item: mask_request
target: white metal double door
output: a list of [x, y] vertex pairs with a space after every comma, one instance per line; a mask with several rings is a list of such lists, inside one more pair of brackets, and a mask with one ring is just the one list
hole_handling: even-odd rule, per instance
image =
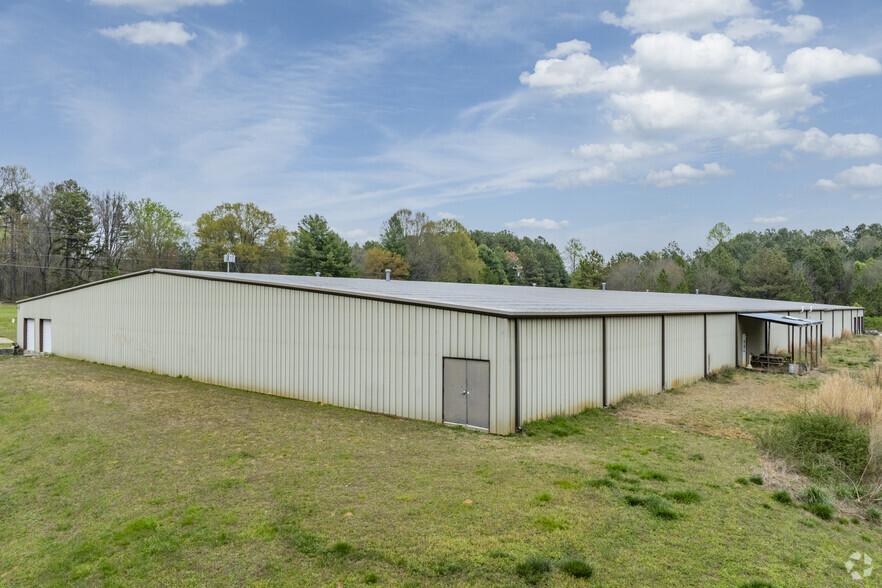
[[490, 362], [480, 360], [443, 358], [443, 422], [489, 430], [490, 418]]

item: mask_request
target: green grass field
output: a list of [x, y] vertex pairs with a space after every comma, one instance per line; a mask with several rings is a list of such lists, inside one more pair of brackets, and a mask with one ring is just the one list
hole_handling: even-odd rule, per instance
[[17, 318], [17, 309], [16, 305], [0, 305], [0, 337], [9, 339], [14, 341], [17, 339], [16, 334], [16, 324], [12, 323], [12, 319]]
[[[632, 407], [648, 415], [648, 421], [601, 409], [531, 425], [525, 435], [502, 437], [252, 393], [55, 357], [19, 357], [0, 361], [0, 585], [113, 585], [495, 586], [739, 586], [762, 580], [774, 586], [854, 586], [843, 565], [856, 550], [882, 562], [882, 535], [878, 526], [858, 519], [826, 522], [800, 508], [772, 499], [773, 486], [759, 478], [762, 463], [749, 433], [755, 423], [779, 418], [778, 404], [763, 402], [764, 390], [776, 390], [794, 403], [815, 389], [806, 379], [772, 375], [749, 408], [739, 404], [762, 376], [738, 371], [717, 383], [703, 382]], [[583, 580], [563, 571], [581, 569], [563, 561], [574, 558], [591, 563], [594, 576]], [[717, 434], [712, 426], [718, 420], [725, 424]], [[877, 585], [878, 574], [861, 585]]]

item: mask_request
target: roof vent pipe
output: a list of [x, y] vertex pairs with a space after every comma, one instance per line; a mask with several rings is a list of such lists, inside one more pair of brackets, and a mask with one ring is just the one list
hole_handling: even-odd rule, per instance
[[699, 289], [696, 289], [695, 292], [696, 295], [700, 294], [699, 293]]
[[385, 269], [385, 277], [386, 281], [390, 281], [391, 279], [391, 269]]
[[601, 286], [601, 290], [604, 291], [606, 291], [606, 282], [602, 282]]
[[321, 275], [321, 273], [319, 272], [315, 272], [315, 276], [318, 277], [322, 276]]

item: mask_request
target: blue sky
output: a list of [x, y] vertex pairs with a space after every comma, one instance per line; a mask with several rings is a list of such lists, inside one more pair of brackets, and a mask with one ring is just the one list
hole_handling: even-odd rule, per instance
[[455, 217], [471, 228], [545, 237], [561, 246], [572, 236], [608, 255], [620, 250], [660, 249], [674, 239], [687, 251], [703, 245], [709, 228], [721, 220], [737, 231], [784, 227], [808, 230], [882, 221], [882, 91], [882, 3], [866, 0], [837, 3], [808, 0], [457, 1], [103, 0], [11, 0], [0, 5], [0, 164], [23, 164], [40, 183], [73, 178], [92, 191], [115, 190], [164, 202], [191, 221], [222, 201], [254, 201], [292, 229], [304, 214], [320, 213], [350, 242], [376, 238], [382, 221], [402, 206], [427, 212], [432, 218]]

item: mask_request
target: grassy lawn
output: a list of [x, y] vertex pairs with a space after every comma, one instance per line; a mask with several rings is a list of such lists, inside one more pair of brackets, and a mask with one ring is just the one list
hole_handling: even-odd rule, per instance
[[[785, 413], [816, 389], [815, 377], [765, 376], [740, 371], [647, 400], [533, 424], [524, 435], [501, 437], [246, 392], [54, 357], [20, 357], [0, 361], [0, 585], [140, 585], [144, 584], [349, 586], [376, 585], [593, 586], [740, 586], [759, 579], [776, 586], [854, 586], [843, 565], [856, 550], [882, 562], [882, 534], [876, 524], [842, 518], [826, 522], [800, 508], [775, 501], [750, 432]], [[564, 573], [561, 563], [573, 557], [591, 563], [594, 575], [586, 580]], [[881, 572], [863, 583], [876, 586]]]
[[[16, 324], [12, 323], [12, 319], [17, 317], [17, 309], [16, 305], [0, 305], [0, 337], [9, 339], [14, 341], [17, 339], [16, 332]], [[9, 346], [8, 344], [4, 346]]]

